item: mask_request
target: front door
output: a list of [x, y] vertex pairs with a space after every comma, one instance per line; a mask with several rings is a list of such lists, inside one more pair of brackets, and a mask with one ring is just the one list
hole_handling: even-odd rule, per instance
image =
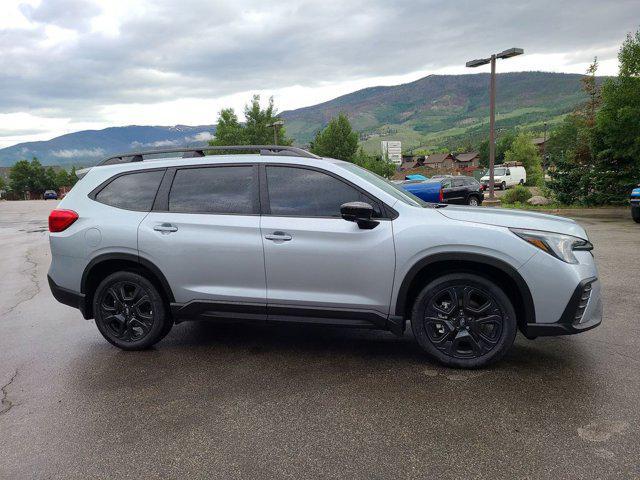
[[260, 227], [257, 167], [248, 165], [177, 168], [162, 211], [151, 211], [139, 227], [139, 254], [159, 267], [171, 286], [176, 302], [192, 307], [190, 313], [202, 313], [212, 316], [246, 316], [250, 313], [265, 319], [266, 291], [263, 248]]
[[[384, 325], [388, 314], [395, 267], [395, 255], [391, 220], [383, 218], [382, 209], [377, 201], [344, 180], [317, 169], [288, 166], [267, 165], [265, 175], [267, 191], [263, 197], [263, 215], [261, 219], [261, 229], [264, 247], [267, 284], [268, 319], [311, 321], [315, 318], [324, 320], [333, 319], [336, 324], [364, 324], [368, 322]], [[360, 229], [356, 223], [343, 220], [340, 215], [340, 205], [352, 201], [365, 201], [376, 208], [379, 224], [371, 230]]]

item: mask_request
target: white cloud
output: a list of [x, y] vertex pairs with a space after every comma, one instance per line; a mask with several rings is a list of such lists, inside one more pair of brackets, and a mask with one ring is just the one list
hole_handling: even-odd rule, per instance
[[99, 157], [104, 156], [105, 152], [102, 148], [95, 148], [93, 149], [64, 149], [50, 152], [53, 156], [61, 158], [74, 158], [95, 157]]

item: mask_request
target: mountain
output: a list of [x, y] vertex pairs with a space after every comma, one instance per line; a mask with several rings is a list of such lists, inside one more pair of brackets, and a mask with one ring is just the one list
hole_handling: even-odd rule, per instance
[[[332, 117], [344, 112], [360, 135], [364, 148], [372, 152], [380, 152], [380, 140], [402, 140], [404, 150], [420, 147], [435, 148], [474, 144], [487, 137], [489, 106], [489, 73], [461, 75], [431, 75], [403, 85], [366, 88], [317, 105], [284, 112], [280, 115], [286, 122], [287, 135], [299, 145], [309, 144], [317, 131], [324, 127]], [[109, 155], [134, 150], [186, 146], [201, 146], [215, 131], [215, 125], [190, 126], [178, 125], [173, 127], [161, 126], [130, 126], [75, 132], [46, 141], [22, 143], [0, 150], [0, 166], [12, 165], [15, 161], [36, 156], [45, 164], [70, 165], [90, 165]], [[583, 75], [540, 72], [520, 72], [497, 74], [497, 131], [517, 126], [541, 131], [545, 122], [552, 125], [587, 99], [581, 89]]]
[[47, 141], [27, 142], [8, 147], [0, 150], [0, 166], [9, 166], [22, 159], [30, 159], [35, 156], [45, 165], [93, 165], [106, 156], [134, 150], [145, 150], [160, 148], [170, 148], [188, 146], [200, 146], [210, 139], [215, 131], [215, 125], [188, 126], [182, 125], [174, 126], [135, 126], [113, 127], [100, 130], [88, 130], [76, 132], [60, 136]]
[[[486, 136], [489, 110], [489, 73], [460, 75], [431, 75], [403, 85], [366, 88], [317, 105], [284, 112], [280, 115], [286, 122], [287, 134], [299, 144], [308, 143], [319, 129], [323, 128], [331, 118], [343, 112], [349, 117], [355, 130], [359, 131], [365, 148], [372, 151], [380, 151], [380, 139], [403, 140], [403, 148], [443, 146], [447, 144], [470, 140], [474, 141]], [[497, 102], [497, 129], [518, 126], [541, 129], [544, 122], [555, 123], [587, 98], [581, 90], [581, 79], [584, 75], [540, 72], [499, 73], [496, 80]]]

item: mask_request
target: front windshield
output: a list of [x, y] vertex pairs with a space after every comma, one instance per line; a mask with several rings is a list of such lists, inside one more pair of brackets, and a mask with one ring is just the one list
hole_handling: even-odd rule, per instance
[[402, 188], [398, 185], [376, 174], [354, 164], [350, 163], [341, 163], [340, 166], [379, 188], [388, 194], [410, 206], [425, 207], [430, 205]]

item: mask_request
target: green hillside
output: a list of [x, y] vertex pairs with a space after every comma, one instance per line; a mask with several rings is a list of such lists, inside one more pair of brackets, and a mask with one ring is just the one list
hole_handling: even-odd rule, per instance
[[[403, 148], [452, 146], [464, 142], [475, 142], [485, 137], [488, 127], [489, 99], [489, 74], [471, 74], [467, 75], [431, 75], [407, 84], [395, 86], [367, 88], [321, 104], [281, 113], [287, 124], [287, 133], [299, 144], [307, 144], [319, 129], [323, 128], [331, 118], [342, 112], [346, 114], [355, 128], [363, 137], [362, 145], [369, 151], [379, 152], [381, 140], [402, 140]], [[583, 75], [540, 72], [501, 73], [497, 77], [497, 129], [508, 129], [516, 126], [540, 130], [544, 122], [555, 123], [585, 99], [580, 82]]]

